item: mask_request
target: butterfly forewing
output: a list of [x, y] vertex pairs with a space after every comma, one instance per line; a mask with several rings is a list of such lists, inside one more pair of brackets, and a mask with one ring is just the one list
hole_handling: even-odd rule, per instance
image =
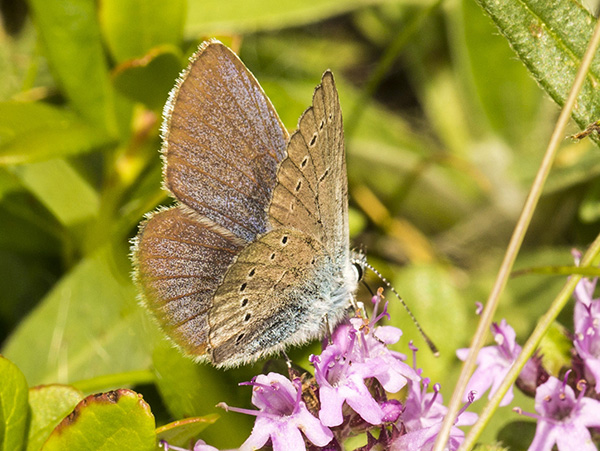
[[313, 106], [306, 110], [300, 119], [298, 129], [290, 138], [287, 151], [288, 156], [279, 167], [277, 175], [277, 182], [269, 209], [270, 220], [275, 226], [294, 227], [320, 240], [328, 252], [335, 258], [336, 270], [343, 270], [349, 259], [349, 244], [347, 218], [347, 184], [344, 151], [342, 116], [339, 101], [332, 74], [328, 71], [323, 76], [321, 85], [317, 87], [313, 96]]
[[166, 186], [179, 201], [249, 242], [268, 229], [266, 212], [276, 180], [276, 169], [285, 155], [287, 133], [270, 102], [253, 76], [231, 50], [216, 41], [203, 45], [173, 91], [165, 109], [164, 140], [163, 153], [166, 161], [164, 173]]
[[317, 89], [313, 98], [313, 109], [320, 129], [321, 120], [325, 119], [322, 133], [325, 137], [314, 145], [318, 148], [317, 152], [324, 156], [327, 170], [319, 180], [319, 203], [322, 223], [327, 224], [325, 245], [341, 266], [348, 265], [350, 250], [348, 220], [348, 192], [342, 112], [332, 72], [328, 71], [322, 76], [321, 89]]

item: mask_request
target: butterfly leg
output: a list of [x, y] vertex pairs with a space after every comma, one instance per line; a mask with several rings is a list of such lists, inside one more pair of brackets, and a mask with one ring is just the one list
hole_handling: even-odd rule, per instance
[[328, 343], [330, 346], [333, 342], [332, 338], [333, 332], [332, 328], [329, 322], [328, 315], [325, 315], [324, 319], [326, 327], [326, 330]]
[[293, 361], [292, 363], [292, 361], [285, 351], [286, 350], [282, 350], [280, 351], [284, 358], [289, 372], [292, 368]]

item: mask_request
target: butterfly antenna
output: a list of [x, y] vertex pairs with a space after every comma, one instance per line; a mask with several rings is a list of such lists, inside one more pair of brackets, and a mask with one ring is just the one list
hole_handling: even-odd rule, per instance
[[395, 289], [385, 277], [377, 270], [372, 266], [365, 262], [365, 267], [369, 269], [378, 276], [381, 281], [390, 289], [399, 300], [410, 317], [429, 348], [436, 358], [439, 356], [439, 351], [431, 339], [427, 335], [422, 328], [414, 315], [409, 308], [405, 302]]
[[366, 282], [363, 278], [361, 281], [362, 283], [366, 288], [369, 292], [372, 298], [375, 294], [371, 288]]

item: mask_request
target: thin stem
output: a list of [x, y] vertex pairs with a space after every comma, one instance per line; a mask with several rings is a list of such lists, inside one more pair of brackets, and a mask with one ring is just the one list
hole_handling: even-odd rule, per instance
[[[492, 290], [488, 299], [470, 348], [468, 356], [464, 364], [455, 389], [449, 405], [449, 409], [435, 444], [434, 451], [443, 451], [456, 416], [459, 409], [465, 388], [475, 368], [476, 358], [484, 342], [498, 304], [500, 295], [505, 288], [509, 275], [542, 192], [544, 185], [553, 163], [559, 146], [565, 134], [565, 129], [597, 48], [600, 41], [600, 21], [598, 21], [568, 97], [564, 105], [552, 135], [545, 154], [512, 236]], [[472, 439], [464, 443], [461, 449], [468, 449], [472, 444]]]
[[[514, 363], [496, 392], [483, 409], [477, 421], [471, 429], [462, 445], [461, 449], [469, 449], [473, 447], [477, 439], [489, 421], [505, 394], [515, 381], [531, 355], [534, 353], [547, 330], [570, 299], [574, 289], [578, 282], [582, 279], [582, 275], [572, 275], [559, 293], [549, 309], [540, 320]], [[582, 260], [581, 265], [583, 267], [589, 266], [600, 253], [600, 234], [591, 245]]]

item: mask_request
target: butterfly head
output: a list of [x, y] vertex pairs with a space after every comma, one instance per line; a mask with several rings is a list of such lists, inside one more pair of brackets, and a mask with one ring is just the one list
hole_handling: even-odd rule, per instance
[[359, 282], [363, 279], [365, 269], [367, 266], [366, 256], [363, 251], [357, 250], [352, 250], [350, 260], [355, 278], [355, 282]]

